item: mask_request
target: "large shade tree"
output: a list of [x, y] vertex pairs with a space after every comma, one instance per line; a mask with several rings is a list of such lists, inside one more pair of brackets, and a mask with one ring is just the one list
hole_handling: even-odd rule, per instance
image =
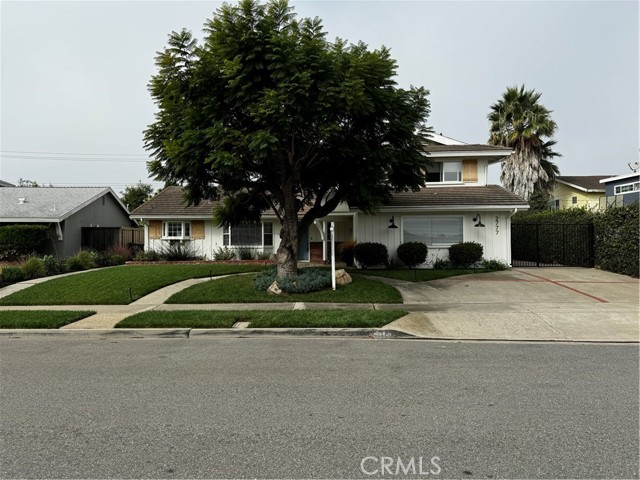
[[154, 123], [145, 130], [145, 145], [154, 158], [148, 167], [156, 179], [183, 185], [187, 201], [196, 204], [204, 199], [224, 198], [224, 206], [214, 213], [220, 226], [259, 220], [261, 212], [273, 209], [281, 224], [281, 241], [277, 251], [278, 275], [296, 276], [299, 237], [316, 219], [331, 213], [341, 201], [372, 212], [395, 191], [420, 189], [424, 181], [423, 143], [429, 130], [425, 123], [429, 112], [428, 92], [423, 88], [400, 89], [395, 83], [396, 65], [387, 48], [371, 50], [363, 43], [349, 45], [342, 40], [328, 41], [319, 19], [298, 19], [286, 1], [277, 0], [264, 4], [251, 0], [242, 0], [238, 5], [224, 4], [205, 24], [205, 36], [200, 45], [187, 30], [171, 33], [166, 49], [155, 58], [158, 71], [148, 86], [158, 109]]
[[510, 147], [515, 151], [502, 163], [501, 181], [504, 187], [528, 200], [536, 189], [548, 191], [559, 172], [557, 165], [551, 160], [561, 155], [551, 149], [556, 143], [552, 138], [557, 129], [557, 124], [551, 117], [552, 111], [543, 106], [539, 101], [542, 94], [532, 89], [527, 91], [524, 85], [508, 88], [499, 101], [492, 106], [488, 118], [490, 122], [490, 131], [489, 144]]

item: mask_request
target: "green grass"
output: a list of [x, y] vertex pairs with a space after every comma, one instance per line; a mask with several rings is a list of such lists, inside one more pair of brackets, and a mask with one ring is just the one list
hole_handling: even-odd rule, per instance
[[385, 325], [405, 315], [404, 311], [354, 310], [349, 311], [339, 310], [253, 311], [163, 311], [156, 310], [139, 313], [123, 320], [117, 324], [115, 328], [231, 328], [234, 323], [239, 321], [250, 322], [249, 328], [377, 328]]
[[383, 270], [375, 270], [347, 269], [350, 274], [360, 274], [364, 275], [377, 276], [394, 279], [412, 282], [420, 282], [434, 280], [462, 275], [478, 273], [486, 273], [490, 270], [482, 269], [468, 269], [446, 270], [420, 269]]
[[344, 286], [337, 286], [336, 292], [330, 289], [303, 294], [291, 294], [278, 296], [255, 290], [253, 283], [254, 275], [241, 276], [224, 278], [195, 285], [175, 294], [168, 299], [166, 303], [177, 304], [230, 303], [272, 303], [295, 302], [370, 303], [402, 303], [402, 298], [399, 292], [391, 286], [377, 281], [354, 276], [352, 284]]
[[128, 304], [160, 288], [186, 279], [233, 273], [254, 272], [264, 267], [258, 265], [206, 264], [184, 264], [178, 265], [164, 264], [162, 265], [133, 265], [87, 271], [81, 274], [58, 278], [30, 287], [0, 299], [0, 305], [115, 305]]
[[96, 313], [92, 311], [47, 311], [43, 310], [25, 311], [14, 311], [4, 310], [0, 312], [0, 328], [5, 329], [33, 329], [37, 328], [50, 329], [56, 329], [87, 317]]

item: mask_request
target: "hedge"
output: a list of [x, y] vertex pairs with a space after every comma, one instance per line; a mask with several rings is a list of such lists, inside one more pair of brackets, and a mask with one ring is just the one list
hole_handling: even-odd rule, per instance
[[42, 255], [48, 252], [50, 244], [49, 239], [49, 230], [47, 226], [41, 225], [9, 225], [0, 227], [0, 257], [7, 257], [6, 260], [12, 260], [20, 256], [34, 254]]
[[640, 272], [639, 262], [640, 256], [640, 240], [639, 227], [640, 217], [638, 204], [634, 204], [616, 208], [610, 208], [595, 216], [594, 221], [596, 244], [596, 265], [601, 269], [631, 276], [638, 277]]

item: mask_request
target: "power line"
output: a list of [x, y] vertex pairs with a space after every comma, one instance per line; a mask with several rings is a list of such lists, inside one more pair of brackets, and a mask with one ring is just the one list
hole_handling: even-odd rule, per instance
[[7, 153], [30, 154], [57, 155], [78, 155], [101, 156], [122, 156], [131, 157], [140, 156], [149, 157], [145, 154], [136, 154], [114, 153], [82, 153], [60, 152], [53, 152], [31, 151], [24, 151], [4, 150], [0, 150], [0, 153]]
[[12, 155], [7, 155], [0, 153], [0, 158], [11, 160], [26, 160], [49, 161], [79, 162], [92, 162], [99, 163], [97, 162], [108, 163], [145, 163], [150, 160], [143, 160], [108, 158], [71, 158], [49, 157], [32, 156]]

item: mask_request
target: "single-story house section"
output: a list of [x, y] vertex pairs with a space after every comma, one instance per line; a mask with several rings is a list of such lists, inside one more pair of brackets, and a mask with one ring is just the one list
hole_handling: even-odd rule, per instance
[[132, 223], [129, 217], [129, 212], [111, 188], [105, 187], [5, 187], [0, 189], [0, 225], [23, 224], [40, 224], [49, 225], [51, 229], [52, 253], [61, 258], [66, 258], [75, 254], [81, 249], [83, 230], [92, 229], [119, 229], [123, 227], [131, 227]]
[[611, 207], [628, 205], [639, 202], [640, 198], [640, 172], [635, 171], [632, 173], [606, 178], [599, 181], [603, 184], [605, 192], [601, 200], [600, 207], [603, 209]]
[[585, 207], [590, 210], [595, 210], [599, 209], [600, 199], [605, 193], [605, 187], [599, 182], [612, 175], [599, 175], [595, 176], [556, 176], [552, 194], [551, 209], [563, 209], [575, 207]]
[[[341, 203], [329, 216], [317, 220], [306, 232], [302, 232], [299, 256], [300, 261], [325, 261], [329, 259], [329, 225], [335, 221], [335, 240], [338, 247], [344, 242], [378, 242], [387, 245], [390, 256], [395, 257], [397, 248], [402, 243], [410, 241], [424, 242], [430, 248], [426, 266], [432, 266], [436, 259], [447, 259], [450, 245], [463, 241], [474, 241], [483, 245], [485, 258], [511, 263], [510, 233], [511, 217], [516, 211], [530, 208], [526, 201], [499, 186], [487, 185], [488, 165], [499, 163], [512, 152], [508, 148], [483, 145], [470, 145], [439, 135], [433, 135], [432, 142], [424, 148], [432, 162], [426, 169], [426, 186], [418, 192], [399, 193], [375, 214], [367, 214]], [[159, 251], [172, 241], [189, 242], [198, 254], [210, 259], [218, 249], [248, 247], [260, 252], [275, 253], [279, 243], [280, 226], [274, 213], [264, 212], [261, 223], [218, 228], [211, 219], [216, 202], [204, 201], [197, 206], [185, 204], [181, 187], [169, 187], [132, 212], [131, 218], [142, 222], [145, 227], [145, 249]]]

